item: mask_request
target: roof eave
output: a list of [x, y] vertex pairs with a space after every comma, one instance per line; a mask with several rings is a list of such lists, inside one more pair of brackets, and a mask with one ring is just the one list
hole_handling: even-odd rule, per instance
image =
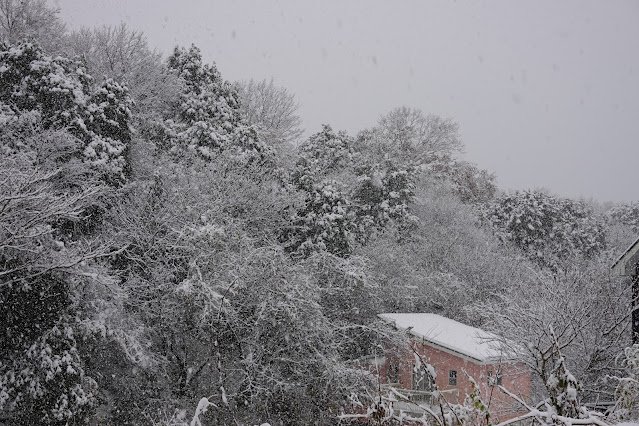
[[413, 336], [431, 345], [436, 347], [441, 350], [455, 354], [464, 358], [468, 358], [469, 360], [479, 364], [485, 363], [486, 359], [482, 358], [478, 358], [477, 356], [469, 354], [459, 350], [432, 340], [422, 335], [411, 330], [409, 333]]

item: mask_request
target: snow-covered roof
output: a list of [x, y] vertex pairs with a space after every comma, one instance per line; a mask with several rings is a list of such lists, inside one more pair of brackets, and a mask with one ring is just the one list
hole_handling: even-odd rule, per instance
[[632, 275], [635, 271], [634, 266], [639, 260], [639, 237], [635, 242], [631, 244], [628, 248], [614, 263], [611, 268], [616, 274], [624, 276], [627, 275]]
[[481, 362], [485, 362], [507, 358], [496, 348], [495, 343], [496, 336], [483, 330], [473, 327], [433, 313], [384, 313], [377, 316], [392, 323], [399, 329], [406, 329], [414, 336], [441, 347], [469, 357]]

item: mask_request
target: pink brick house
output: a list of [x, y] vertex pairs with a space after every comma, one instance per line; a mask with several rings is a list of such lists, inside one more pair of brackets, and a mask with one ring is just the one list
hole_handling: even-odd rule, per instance
[[478, 383], [484, 402], [489, 404], [489, 408], [494, 420], [503, 421], [524, 413], [521, 406], [498, 389], [497, 385], [501, 385], [528, 402], [531, 394], [531, 372], [525, 365], [501, 353], [490, 340], [495, 337], [484, 331], [435, 314], [425, 313], [388, 313], [378, 315], [401, 330], [406, 330], [410, 340], [411, 350], [390, 349], [382, 361], [378, 363], [376, 369], [381, 383], [392, 386], [409, 397], [414, 403], [398, 403], [396, 408], [420, 414], [418, 405], [433, 403], [431, 392], [434, 387], [428, 380], [419, 380], [422, 376], [415, 373], [415, 356], [413, 349], [420, 355], [423, 360], [435, 367], [437, 388], [451, 404], [463, 403], [465, 396], [472, 392], [470, 376]]

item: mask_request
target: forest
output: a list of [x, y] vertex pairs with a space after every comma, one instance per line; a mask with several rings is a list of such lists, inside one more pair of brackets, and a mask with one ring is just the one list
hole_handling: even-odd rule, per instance
[[[302, 129], [294, 94], [270, 81], [235, 81], [204, 60], [197, 46], [178, 46], [170, 53], [149, 46], [143, 33], [125, 25], [70, 30], [46, 0], [2, 0], [0, 10], [0, 425], [210, 425], [399, 424], [410, 421], [384, 406], [377, 380], [364, 366], [371, 356], [383, 356], [388, 340], [401, 344], [405, 336], [377, 317], [382, 312], [431, 312], [495, 333], [533, 372], [533, 400], [525, 402], [531, 413], [526, 424], [609, 425], [639, 419], [639, 346], [632, 343], [631, 320], [634, 305], [631, 278], [613, 276], [610, 266], [639, 235], [639, 202], [614, 204], [564, 198], [543, 189], [501, 191], [492, 173], [462, 159], [464, 146], [455, 120], [401, 105], [378, 118], [376, 126], [351, 134], [330, 127]], [[471, 395], [452, 418], [434, 415], [412, 420], [421, 424], [492, 425], [479, 395]], [[611, 410], [599, 414], [588, 408], [593, 401], [611, 401]]]

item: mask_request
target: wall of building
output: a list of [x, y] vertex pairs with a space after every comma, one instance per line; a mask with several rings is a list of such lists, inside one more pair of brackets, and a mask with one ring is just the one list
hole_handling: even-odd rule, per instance
[[[529, 369], [521, 363], [506, 362], [489, 364], [484, 364], [464, 355], [438, 347], [427, 342], [415, 340], [411, 343], [415, 350], [425, 362], [435, 367], [437, 377], [436, 382], [438, 388], [443, 394], [448, 402], [452, 404], [463, 404], [466, 395], [472, 393], [472, 385], [469, 378], [470, 375], [480, 387], [482, 398], [486, 404], [490, 403], [490, 410], [493, 418], [503, 421], [524, 413], [521, 405], [499, 390], [496, 385], [497, 374], [501, 371], [501, 385], [527, 402], [531, 394], [531, 374]], [[393, 383], [389, 380], [389, 373], [394, 384], [402, 389], [413, 389], [413, 367], [415, 363], [415, 356], [412, 350], [390, 350], [379, 370], [381, 382], [385, 384]], [[456, 372], [457, 385], [450, 384], [449, 378], [451, 369]], [[492, 371], [493, 380], [489, 384], [488, 371]], [[398, 382], [393, 377], [396, 365]]]
[[508, 362], [483, 365], [482, 370], [483, 375], [480, 387], [482, 394], [482, 399], [486, 402], [490, 401], [490, 412], [497, 418], [503, 421], [525, 413], [525, 409], [515, 400], [498, 389], [494, 380], [492, 387], [489, 383], [488, 376], [488, 371], [493, 371], [493, 378], [496, 371], [501, 371], [502, 382], [502, 386], [526, 402], [530, 402], [531, 390], [531, 373], [529, 368], [522, 363]]

